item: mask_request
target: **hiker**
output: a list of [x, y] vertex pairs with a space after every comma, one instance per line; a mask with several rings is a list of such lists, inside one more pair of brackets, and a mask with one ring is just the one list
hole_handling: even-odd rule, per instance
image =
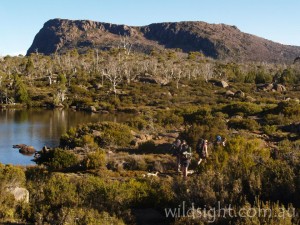
[[223, 142], [222, 141], [222, 137], [219, 135], [217, 135], [216, 139], [216, 143], [217, 145], [221, 145]]
[[187, 177], [187, 173], [189, 165], [191, 161], [191, 155], [192, 155], [191, 151], [191, 147], [187, 144], [185, 140], [184, 139], [180, 148], [180, 158], [181, 166], [181, 170], [183, 174], [184, 179], [185, 178]]
[[200, 158], [198, 162], [198, 165], [201, 165], [199, 164], [203, 161], [202, 160], [207, 158], [208, 156], [208, 149], [207, 144], [208, 146], [208, 140], [200, 139], [198, 140], [200, 141], [198, 141], [196, 150], [199, 155]]
[[227, 139], [225, 137], [222, 143], [223, 147], [227, 146], [226, 145], [226, 143]]
[[178, 172], [182, 171], [181, 170], [180, 154], [181, 142], [181, 140], [180, 139], [176, 139], [176, 141], [172, 144], [171, 149], [173, 153], [174, 156], [176, 156], [176, 164]]

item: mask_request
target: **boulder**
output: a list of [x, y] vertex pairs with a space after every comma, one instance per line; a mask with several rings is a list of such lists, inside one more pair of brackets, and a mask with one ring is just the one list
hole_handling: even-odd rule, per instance
[[88, 109], [89, 113], [90, 112], [96, 113], [97, 111], [96, 107], [94, 106], [89, 106]]
[[50, 150], [51, 149], [46, 146], [44, 146], [41, 151], [43, 154], [44, 154], [50, 151]]
[[244, 98], [245, 97], [245, 93], [240, 90], [239, 90], [235, 92], [234, 95], [236, 97], [240, 98]]
[[256, 99], [250, 96], [246, 96], [246, 100], [250, 102], [255, 102], [256, 100]]
[[270, 83], [271, 84], [265, 84], [264, 90], [267, 91], [269, 91], [273, 89], [274, 88], [274, 84]]
[[274, 88], [277, 92], [283, 92], [287, 91], [286, 87], [284, 85], [280, 84], [276, 84], [275, 83]]
[[227, 91], [226, 91], [225, 95], [229, 97], [233, 97], [235, 93], [230, 90], [229, 90]]
[[229, 87], [229, 85], [226, 81], [222, 80], [220, 83], [223, 88], [225, 88]]
[[93, 137], [100, 137], [104, 134], [100, 131], [96, 130], [92, 130], [92, 133]]
[[64, 108], [64, 105], [61, 103], [54, 105], [55, 108]]
[[18, 148], [18, 149], [22, 148], [26, 146], [25, 144], [17, 144], [12, 146], [14, 147], [12, 148]]
[[97, 90], [101, 90], [99, 89], [103, 88], [103, 85], [99, 83], [94, 83], [93, 87]]
[[27, 145], [23, 146], [23, 147], [19, 149], [19, 152], [23, 154], [32, 154], [36, 152], [36, 149], [32, 146], [25, 146]]
[[22, 201], [26, 203], [29, 203], [29, 191], [27, 189], [18, 187], [11, 187], [13, 188], [9, 188], [8, 191], [12, 194], [13, 194], [16, 201]]
[[240, 119], [240, 120], [244, 118], [240, 115], [235, 115], [230, 118], [231, 119]]

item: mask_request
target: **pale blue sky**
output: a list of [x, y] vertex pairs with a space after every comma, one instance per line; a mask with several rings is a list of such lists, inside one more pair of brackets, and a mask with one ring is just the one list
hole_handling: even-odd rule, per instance
[[236, 25], [241, 31], [253, 34], [267, 39], [285, 44], [296, 45], [300, 46], [300, 0], [191, 0], [82, 0], [0, 0], [0, 55], [25, 53], [32, 43], [35, 35], [42, 27], [47, 20], [55, 18], [76, 19], [88, 19], [97, 21], [131, 25], [145, 25], [157, 22], [194, 21], [204, 21], [210, 23], [223, 23], [231, 25]]

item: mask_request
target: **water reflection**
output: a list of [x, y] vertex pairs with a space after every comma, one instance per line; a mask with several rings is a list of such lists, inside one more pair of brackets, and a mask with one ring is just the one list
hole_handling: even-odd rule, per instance
[[64, 110], [60, 109], [50, 110], [40, 109], [20, 110], [9, 109], [0, 111], [0, 162], [6, 164], [22, 164], [20, 165], [34, 164], [31, 160], [33, 156], [27, 156], [21, 155], [17, 149], [13, 149], [11, 145], [25, 143], [23, 144], [31, 145], [39, 151], [45, 145], [51, 147], [58, 145], [60, 136], [64, 133], [71, 127], [89, 122], [108, 121], [114, 121], [121, 122], [131, 117], [131, 115], [125, 114], [107, 114], [103, 115], [84, 112], [78, 112], [70, 110]]

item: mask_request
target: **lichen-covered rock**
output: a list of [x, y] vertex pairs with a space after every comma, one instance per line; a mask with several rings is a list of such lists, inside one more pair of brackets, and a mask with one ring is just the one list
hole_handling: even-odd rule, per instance
[[8, 189], [9, 192], [14, 195], [14, 197], [16, 201], [24, 201], [25, 203], [29, 203], [29, 191], [27, 189], [19, 187], [12, 187]]

